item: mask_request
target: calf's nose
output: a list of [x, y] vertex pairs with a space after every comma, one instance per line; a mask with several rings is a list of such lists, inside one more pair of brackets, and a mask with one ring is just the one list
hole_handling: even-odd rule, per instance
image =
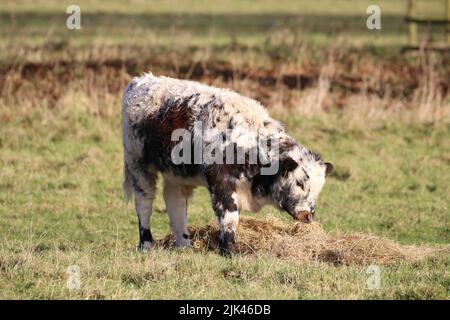
[[308, 212], [308, 213], [305, 217], [305, 222], [309, 223], [313, 221], [314, 220], [314, 216], [313, 212]]
[[314, 215], [312, 212], [306, 211], [302, 211], [300, 212], [294, 216], [294, 219], [298, 220], [302, 222], [309, 223], [313, 221], [314, 219]]

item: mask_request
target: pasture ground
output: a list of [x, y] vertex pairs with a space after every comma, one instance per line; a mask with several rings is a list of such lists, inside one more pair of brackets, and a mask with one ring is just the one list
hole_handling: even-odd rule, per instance
[[[248, 1], [186, 2], [175, 8], [171, 2], [154, 1], [152, 6], [138, 0], [128, 7], [115, 0], [106, 7], [97, 2], [79, 1], [86, 21], [81, 31], [66, 31], [64, 1], [27, 2], [3, 1], [0, 12], [0, 298], [85, 299], [218, 299], [222, 298], [251, 299], [366, 299], [448, 299], [450, 295], [450, 258], [442, 255], [414, 263], [401, 262], [381, 267], [381, 285], [379, 289], [367, 289], [367, 266], [335, 265], [324, 262], [305, 263], [262, 255], [223, 258], [214, 253], [158, 249], [146, 254], [137, 251], [137, 221], [132, 205], [125, 206], [122, 193], [122, 155], [120, 129], [120, 97], [125, 83], [134, 75], [147, 70], [233, 88], [266, 104], [274, 117], [284, 122], [288, 131], [303, 144], [316, 150], [335, 165], [335, 172], [328, 180], [319, 200], [317, 218], [327, 232], [364, 232], [391, 239], [403, 244], [449, 245], [450, 239], [449, 186], [450, 134], [448, 86], [450, 59], [447, 55], [427, 54], [400, 54], [399, 49], [406, 41], [406, 27], [403, 23], [403, 1], [380, 1], [384, 19], [382, 32], [369, 33], [365, 28], [366, 8], [370, 1], [347, 1], [335, 6], [333, 1], [291, 1], [263, 1], [257, 9]], [[189, 223], [199, 225], [209, 223], [213, 217], [207, 190], [198, 188], [190, 205]], [[170, 230], [162, 195], [157, 193], [151, 227], [156, 239], [162, 239]], [[81, 289], [67, 288], [68, 271], [73, 264], [80, 268]], [[242, 213], [252, 217], [271, 215], [290, 223], [288, 215], [266, 207], [260, 214]]]

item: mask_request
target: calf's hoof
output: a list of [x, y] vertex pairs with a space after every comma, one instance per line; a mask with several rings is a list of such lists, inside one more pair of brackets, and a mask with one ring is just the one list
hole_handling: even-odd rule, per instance
[[176, 246], [179, 248], [187, 248], [191, 247], [191, 241], [188, 234], [183, 234], [182, 236], [178, 237], [176, 237]]
[[219, 241], [219, 251], [220, 255], [227, 257], [231, 257], [232, 252], [234, 252], [236, 248], [236, 240], [237, 242], [235, 231], [230, 230], [232, 231], [226, 231], [221, 234]]
[[154, 246], [154, 242], [148, 241], [144, 241], [139, 244], [139, 250], [146, 252], [152, 250]]

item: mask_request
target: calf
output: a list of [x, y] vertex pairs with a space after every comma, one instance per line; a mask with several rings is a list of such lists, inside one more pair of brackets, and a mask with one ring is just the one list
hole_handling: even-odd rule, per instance
[[134, 194], [139, 224], [140, 249], [150, 249], [153, 244], [150, 222], [158, 172], [163, 176], [163, 194], [177, 246], [191, 246], [187, 223], [187, 202], [196, 186], [205, 186], [210, 191], [212, 206], [221, 229], [219, 244], [221, 254], [228, 254], [231, 244], [235, 243], [240, 210], [259, 211], [265, 204], [270, 204], [307, 223], [314, 218], [317, 197], [325, 182], [325, 178], [332, 170], [332, 165], [323, 161], [319, 155], [303, 147], [285, 132], [281, 124], [270, 117], [265, 109], [259, 102], [242, 96], [232, 91], [208, 86], [195, 82], [145, 74], [133, 79], [125, 90], [122, 107], [122, 128], [124, 152], [124, 189], [127, 200]]

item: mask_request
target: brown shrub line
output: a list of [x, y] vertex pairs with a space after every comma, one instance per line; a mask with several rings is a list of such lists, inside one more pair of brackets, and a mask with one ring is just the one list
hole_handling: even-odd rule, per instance
[[[450, 117], [448, 94], [449, 81], [444, 81], [443, 71], [439, 67], [440, 60], [423, 57], [420, 66], [404, 65], [394, 65], [389, 69], [387, 63], [375, 67], [373, 59], [368, 59], [366, 63], [345, 57], [337, 61], [335, 56], [320, 67], [313, 63], [297, 66], [285, 61], [277, 71], [275, 67], [251, 66], [232, 57], [227, 61], [219, 61], [206, 57], [202, 57], [194, 61], [187, 59], [183, 60], [176, 56], [166, 57], [159, 55], [141, 60], [108, 58], [96, 60], [90, 59], [78, 61], [26, 62], [4, 65], [0, 69], [0, 105], [7, 106], [27, 105], [53, 108], [66, 100], [68, 93], [82, 94], [95, 110], [95, 114], [112, 114], [103, 112], [104, 106], [113, 103], [118, 105], [124, 87], [129, 80], [143, 71], [151, 71], [157, 74], [181, 78], [187, 78], [222, 87], [227, 87], [258, 100], [275, 111], [286, 112], [294, 112], [305, 115], [313, 115], [337, 107], [343, 109], [352, 116], [351, 122], [360, 123], [362, 118], [386, 119], [403, 118], [415, 121], [439, 121]], [[178, 62], [188, 60], [183, 65]]]
[[[281, 84], [290, 89], [303, 89], [315, 86], [321, 77], [322, 66], [314, 64], [285, 68], [281, 71], [276, 68], [257, 68], [253, 66], [243, 65], [236, 69], [230, 62], [208, 61], [188, 61], [179, 65], [170, 60], [156, 56], [149, 59], [113, 59], [80, 61], [32, 62], [4, 65], [0, 73], [0, 96], [6, 88], [5, 83], [11, 74], [16, 74], [15, 93], [24, 81], [40, 81], [51, 84], [53, 82], [63, 86], [76, 79], [84, 78], [87, 73], [94, 72], [106, 75], [104, 82], [111, 92], [116, 92], [118, 83], [128, 80], [132, 76], [147, 71], [183, 78], [188, 78], [201, 81], [213, 81], [219, 78], [226, 82], [246, 79], [257, 83], [267, 90], [271, 89], [275, 86]], [[422, 77], [427, 76], [420, 67], [393, 65], [376, 66], [371, 63], [364, 64], [360, 62], [356, 67], [356, 71], [352, 72], [348, 70], [355, 67], [353, 61], [343, 61], [335, 64], [335, 70], [333, 76], [329, 78], [332, 90], [344, 95], [363, 93], [383, 97], [387, 95], [392, 98], [399, 97], [411, 97], [416, 89], [420, 86]], [[441, 77], [436, 77], [435, 82], [436, 90], [440, 92], [442, 96], [446, 96], [448, 92], [449, 82]], [[58, 99], [58, 94], [52, 88], [47, 91], [50, 100]]]

